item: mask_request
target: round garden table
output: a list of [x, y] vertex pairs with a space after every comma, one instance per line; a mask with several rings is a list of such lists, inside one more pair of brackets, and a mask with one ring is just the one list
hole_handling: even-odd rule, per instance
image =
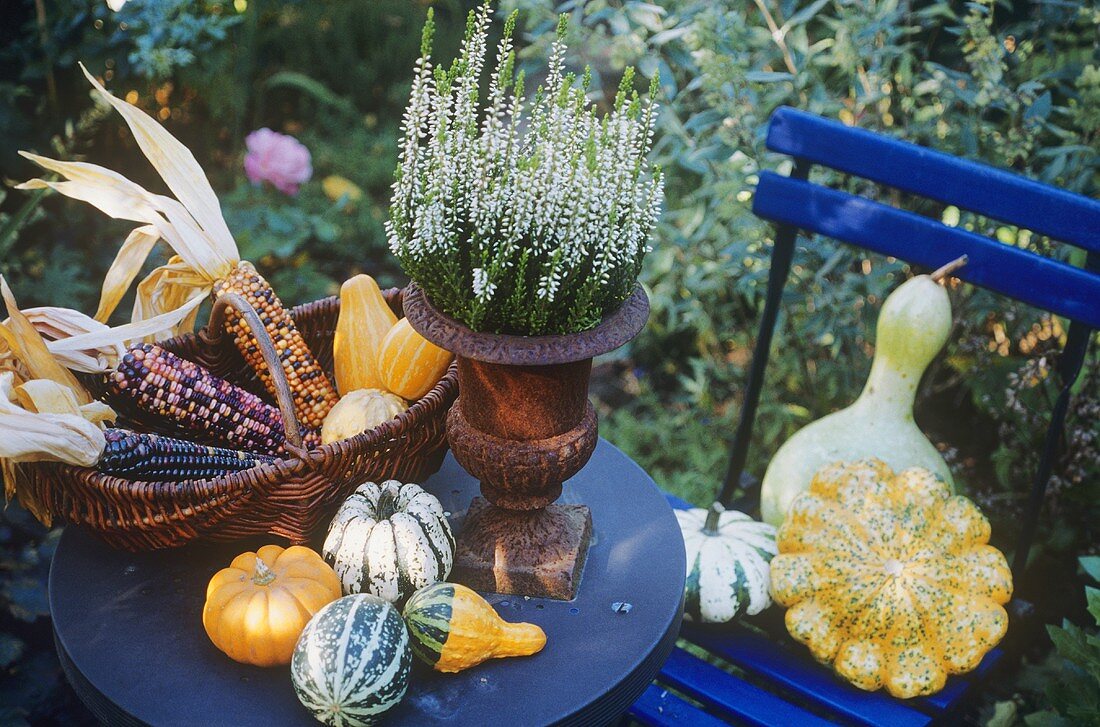
[[[623, 453], [602, 439], [590, 463], [566, 484], [561, 502], [583, 502], [592, 509], [593, 539], [576, 598], [568, 601], [485, 594], [506, 620], [535, 622], [547, 632], [547, 647], [535, 656], [495, 660], [455, 675], [439, 674], [417, 663], [405, 699], [386, 716], [387, 725], [476, 724], [602, 724], [614, 720], [645, 690], [674, 646], [680, 625], [685, 574], [684, 547], [674, 514], [650, 477]], [[212, 646], [200, 622], [207, 581], [237, 554], [264, 544], [263, 539], [226, 544], [193, 544], [179, 549], [134, 554], [111, 549], [82, 528], [68, 527], [60, 540], [50, 572], [49, 597], [59, 657], [77, 693], [99, 719], [110, 724], [274, 726], [318, 724], [296, 699], [287, 667], [261, 668], [235, 663]], [[463, 513], [479, 486], [448, 454], [441, 470], [424, 485], [440, 499], [458, 533]]]

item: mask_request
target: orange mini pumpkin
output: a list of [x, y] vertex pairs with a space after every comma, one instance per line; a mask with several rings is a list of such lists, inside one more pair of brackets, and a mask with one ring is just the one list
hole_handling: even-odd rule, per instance
[[254, 552], [246, 552], [236, 557], [229, 566], [215, 574], [209, 582], [203, 616], [204, 629], [215, 646], [236, 661], [261, 666], [271, 666], [289, 663], [298, 638], [313, 614], [342, 595], [340, 582], [335, 573], [316, 552], [300, 545], [285, 549], [276, 545], [267, 545]]
[[409, 401], [421, 398], [444, 376], [453, 357], [452, 353], [434, 345], [414, 330], [407, 319], [403, 318], [393, 326], [382, 341], [378, 356], [378, 372], [385, 388]]

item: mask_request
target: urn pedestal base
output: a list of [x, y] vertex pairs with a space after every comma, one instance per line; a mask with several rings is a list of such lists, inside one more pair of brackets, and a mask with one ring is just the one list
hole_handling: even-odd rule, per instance
[[448, 439], [456, 459], [469, 472], [480, 479], [482, 495], [472, 502], [457, 541], [453, 573], [456, 580], [477, 590], [568, 600], [574, 598], [587, 555], [592, 528], [589, 508], [581, 504], [554, 504], [562, 490], [562, 482], [577, 473], [589, 459], [597, 443], [598, 425], [594, 407], [583, 399], [583, 415], [575, 427], [558, 435], [536, 440], [511, 440], [488, 434], [470, 425], [459, 403], [448, 414]]
[[592, 529], [590, 509], [581, 504], [553, 504], [538, 510], [516, 511], [495, 507], [480, 496], [472, 501], [458, 540], [452, 578], [476, 590], [571, 600], [575, 595], [587, 555]]

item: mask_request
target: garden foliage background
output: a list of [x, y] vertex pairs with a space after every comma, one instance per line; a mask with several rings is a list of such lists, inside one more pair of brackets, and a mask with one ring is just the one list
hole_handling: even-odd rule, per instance
[[[608, 101], [626, 64], [638, 65], [640, 89], [659, 71], [663, 104], [654, 156], [669, 176], [665, 212], [643, 275], [654, 308], [650, 324], [638, 340], [598, 366], [594, 389], [602, 411], [601, 432], [647, 467], [661, 485], [699, 504], [707, 504], [722, 474], [766, 279], [772, 231], [749, 213], [758, 170], [787, 170], [788, 162], [763, 150], [763, 130], [771, 110], [785, 103], [1014, 171], [1088, 196], [1100, 189], [1100, 7], [1087, 0], [958, 3], [939, 0], [570, 0], [501, 0], [501, 13], [519, 6], [529, 75], [541, 69], [559, 12], [571, 13], [571, 62], [593, 66], [595, 100]], [[340, 280], [368, 271], [384, 285], [402, 282], [383, 235], [400, 121], [427, 4], [437, 8], [436, 58], [452, 56], [470, 0], [145, 0], [79, 1], [12, 0], [0, 29], [0, 267], [24, 305], [53, 304], [94, 310], [99, 283], [127, 228], [74, 201], [9, 188], [36, 173], [15, 151], [21, 148], [104, 164], [155, 190], [160, 185], [118, 119], [94, 105], [75, 63], [81, 59], [115, 91], [159, 118], [194, 151], [211, 177], [244, 258], [255, 261], [288, 304], [336, 293]], [[916, 415], [955, 469], [962, 488], [990, 513], [997, 544], [1010, 549], [1056, 387], [1052, 370], [1064, 333], [1060, 320], [964, 286], [952, 289], [957, 323], [951, 343], [925, 379]], [[1029, 723], [1100, 721], [1100, 642], [1072, 624], [1090, 624], [1077, 557], [1096, 576], [1100, 493], [1100, 346], [1094, 344], [1071, 406], [1067, 440], [1048, 499], [1041, 541], [1018, 593], [1038, 603], [1041, 622], [1071, 621], [1052, 635], [1061, 657], [1044, 658], [1050, 641], [1037, 640], [1030, 662], [969, 715], [1005, 723], [1027, 713]], [[750, 468], [758, 477], [778, 445], [797, 428], [853, 400], [869, 367], [876, 313], [885, 295], [911, 272], [904, 264], [815, 238], [800, 240], [753, 444]], [[0, 519], [0, 670], [0, 722], [89, 721], [63, 685], [52, 651], [44, 581], [56, 536], [10, 505]], [[313, 178], [294, 196], [248, 183], [241, 164], [245, 134], [265, 126], [296, 137], [312, 152]], [[1027, 232], [888, 192], [885, 201], [1081, 265], [1082, 257]], [[822, 177], [822, 182], [859, 189], [859, 181]]]

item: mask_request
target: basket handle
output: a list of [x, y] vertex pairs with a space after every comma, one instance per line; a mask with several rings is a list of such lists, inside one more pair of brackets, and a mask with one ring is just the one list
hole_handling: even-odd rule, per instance
[[225, 333], [226, 308], [231, 308], [238, 313], [249, 328], [251, 335], [257, 343], [261, 354], [270, 374], [277, 402], [283, 418], [286, 441], [285, 449], [291, 454], [302, 459], [306, 458], [300, 427], [296, 418], [293, 397], [287, 378], [272, 340], [256, 311], [242, 296], [236, 293], [224, 293], [213, 302], [212, 308], [207, 329], [210, 340], [215, 341]]

